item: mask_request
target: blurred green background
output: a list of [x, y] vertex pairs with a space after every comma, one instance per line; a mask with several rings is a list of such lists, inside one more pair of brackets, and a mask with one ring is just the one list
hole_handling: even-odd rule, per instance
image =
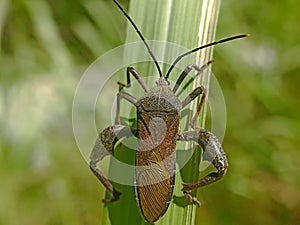
[[[100, 224], [103, 209], [100, 201], [104, 194], [104, 190], [92, 174], [76, 145], [72, 130], [72, 102], [76, 86], [85, 69], [99, 56], [124, 42], [126, 20], [109, 0], [62, 1], [30, 0], [0, 0], [0, 39], [1, 43], [0, 72], [0, 225], [89, 224]], [[300, 223], [300, 168], [300, 119], [299, 80], [300, 59], [300, 32], [299, 28], [300, 14], [299, 2], [295, 0], [258, 2], [250, 1], [227, 0], [222, 3], [217, 33], [217, 39], [239, 33], [251, 33], [251, 37], [243, 41], [243, 45], [235, 44], [225, 44], [215, 49], [213, 70], [222, 88], [226, 100], [227, 110], [227, 129], [223, 146], [228, 155], [230, 166], [227, 177], [217, 184], [204, 188], [198, 192], [202, 205], [197, 212], [197, 224], [265, 224], [284, 225]], [[122, 5], [127, 6], [129, 2], [122, 0]]]

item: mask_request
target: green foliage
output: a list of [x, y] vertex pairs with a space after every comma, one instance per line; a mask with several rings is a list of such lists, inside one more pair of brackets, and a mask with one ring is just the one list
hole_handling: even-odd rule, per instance
[[[0, 68], [0, 179], [0, 225], [89, 224], [101, 224], [103, 216], [101, 199], [104, 195], [104, 189], [90, 172], [88, 166], [78, 150], [72, 132], [71, 116], [73, 95], [77, 84], [86, 67], [100, 55], [123, 43], [125, 35], [125, 19], [110, 1], [99, 0], [51, 1], [40, 0], [24, 1], [15, 1], [3, 0], [0, 4], [0, 39], [1, 43]], [[213, 70], [223, 90], [227, 107], [227, 128], [223, 146], [228, 155], [230, 166], [226, 178], [216, 184], [199, 190], [198, 194], [202, 205], [197, 211], [196, 224], [243, 224], [247, 225], [266, 224], [297, 224], [300, 220], [298, 211], [300, 204], [300, 182], [299, 173], [300, 155], [299, 148], [300, 144], [299, 59], [299, 8], [296, 0], [274, 2], [269, 0], [262, 2], [229, 0], [222, 2], [217, 32], [217, 39], [240, 33], [251, 33], [251, 37], [242, 41], [229, 43], [215, 48]], [[185, 32], [185, 36], [193, 36], [195, 32]], [[192, 6], [190, 14], [195, 14]], [[121, 1], [126, 7], [127, 1]], [[129, 215], [119, 215], [125, 218]], [[189, 48], [194, 46], [184, 45]]]

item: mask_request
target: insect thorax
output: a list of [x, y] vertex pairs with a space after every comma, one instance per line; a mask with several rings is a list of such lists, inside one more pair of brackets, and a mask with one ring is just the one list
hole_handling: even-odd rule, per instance
[[139, 99], [137, 103], [137, 107], [138, 111], [153, 112], [158, 111], [164, 113], [172, 113], [179, 114], [179, 113], [182, 108], [182, 104], [180, 100], [176, 97], [171, 89], [167, 86], [162, 86], [158, 85], [150, 90], [147, 94]]

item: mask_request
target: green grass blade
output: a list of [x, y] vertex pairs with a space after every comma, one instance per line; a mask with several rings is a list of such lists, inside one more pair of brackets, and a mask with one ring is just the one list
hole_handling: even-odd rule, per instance
[[[146, 40], [158, 40], [172, 42], [190, 49], [194, 48], [214, 40], [217, 17], [220, 1], [206, 1], [192, 0], [188, 1], [176, 0], [167, 0], [163, 1], [155, 0], [150, 1], [142, 0], [131, 0], [128, 12], [130, 16], [134, 21]], [[190, 205], [183, 207], [186, 202], [184, 197], [184, 203], [180, 204], [183, 195], [181, 191], [181, 187], [182, 179], [186, 182], [197, 180], [199, 175], [198, 167], [201, 157], [201, 151], [195, 151], [195, 153], [190, 161], [184, 168], [181, 174], [182, 178], [177, 173], [174, 195], [180, 202], [176, 204], [172, 202], [167, 212], [156, 224], [196, 224], [195, 218], [196, 206]], [[122, 197], [118, 203], [111, 204], [107, 207], [103, 224], [121, 225], [128, 224], [146, 224], [141, 216], [136, 206], [133, 187], [125, 187], [116, 183], [116, 188], [122, 192]], [[133, 65], [142, 77], [159, 75], [158, 74], [153, 62], [152, 63]], [[200, 58], [202, 63], [207, 61], [212, 58], [212, 47], [198, 52], [198, 60], [188, 63], [193, 63], [200, 64]], [[126, 43], [141, 41], [132, 26], [128, 22], [127, 31]], [[201, 82], [208, 88], [209, 73], [202, 75], [202, 81], [198, 80], [188, 87], [187, 92], [191, 92]], [[132, 165], [134, 158], [134, 154], [123, 156], [122, 160], [129, 160]], [[174, 70], [171, 75], [173, 79], [177, 79], [179, 71]], [[121, 73], [121, 81], [126, 82], [125, 72]], [[196, 102], [191, 105], [191, 110], [194, 112], [197, 106]], [[137, 96], [141, 94], [140, 90], [135, 90], [131, 91]], [[163, 65], [163, 74], [168, 69], [168, 65]], [[130, 49], [128, 49], [125, 57], [130, 57]], [[202, 115], [201, 125], [204, 125], [204, 115]], [[127, 148], [123, 152], [131, 152]], [[193, 195], [197, 195], [194, 191]]]

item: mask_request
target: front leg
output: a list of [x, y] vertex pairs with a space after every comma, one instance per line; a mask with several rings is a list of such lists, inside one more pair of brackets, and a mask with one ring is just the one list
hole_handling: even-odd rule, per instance
[[116, 142], [120, 139], [124, 137], [128, 137], [133, 135], [131, 129], [125, 126], [121, 125], [115, 125], [106, 128], [99, 134], [99, 138], [97, 139], [93, 149], [90, 156], [90, 168], [92, 171], [103, 185], [106, 189], [113, 197], [112, 199], [104, 199], [103, 202], [108, 202], [106, 203], [112, 202], [118, 200], [121, 193], [115, 190], [107, 177], [103, 172], [96, 164], [102, 160], [105, 156], [114, 154], [114, 146]]
[[221, 144], [217, 138], [214, 134], [208, 131], [203, 129], [197, 128], [197, 129], [190, 131], [185, 132], [179, 135], [178, 138], [179, 141], [195, 141], [202, 146], [204, 153], [204, 159], [212, 163], [217, 170], [217, 172], [213, 172], [209, 174], [203, 178], [195, 182], [189, 183], [183, 183], [182, 191], [184, 192], [187, 197], [190, 197], [188, 193], [190, 191], [199, 188], [217, 181], [225, 175], [227, 170], [228, 164], [225, 152], [222, 148]]

